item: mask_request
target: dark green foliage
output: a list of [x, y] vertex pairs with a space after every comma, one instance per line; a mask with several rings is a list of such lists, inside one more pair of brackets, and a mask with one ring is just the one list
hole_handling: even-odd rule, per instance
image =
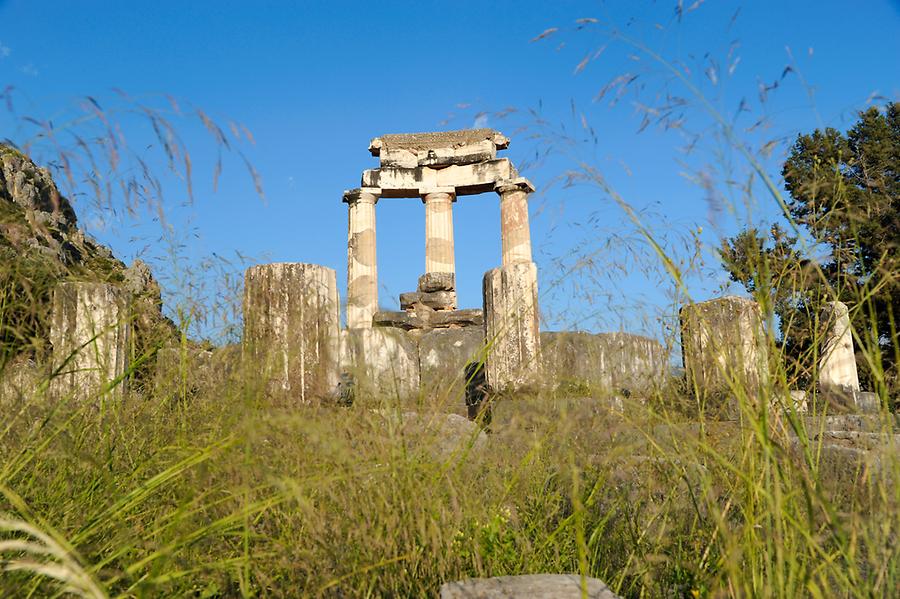
[[[799, 136], [782, 171], [789, 197], [788, 208], [804, 237], [791, 236], [781, 227], [775, 224], [767, 237], [752, 227], [723, 242], [722, 259], [733, 280], [741, 283], [751, 292], [771, 297], [775, 313], [779, 316], [782, 340], [792, 373], [803, 379], [809, 376], [818, 313], [823, 301], [839, 300], [849, 304], [854, 327], [859, 332], [864, 349], [878, 350], [888, 385], [896, 387], [897, 335], [895, 322], [900, 313], [900, 103], [892, 103], [883, 112], [874, 107], [860, 114], [860, 119], [845, 135], [831, 128]], [[871, 377], [870, 366], [865, 360], [859, 362], [862, 378]]]

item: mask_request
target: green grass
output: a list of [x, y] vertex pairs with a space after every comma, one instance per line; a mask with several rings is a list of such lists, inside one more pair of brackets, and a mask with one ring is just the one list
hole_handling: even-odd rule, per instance
[[[48, 596], [65, 583], [83, 596], [352, 596], [432, 596], [443, 581], [468, 577], [541, 572], [580, 572], [601, 578], [624, 596], [889, 596], [897, 587], [898, 465], [896, 452], [884, 454], [881, 468], [851, 472], [846, 480], [828, 480], [814, 440], [805, 454], [791, 450], [784, 419], [699, 425], [665, 409], [665, 393], [646, 406], [630, 402], [623, 413], [597, 409], [604, 399], [508, 398], [496, 407], [492, 434], [484, 445], [460, 439], [455, 453], [432, 453], [433, 429], [400, 429], [374, 410], [380, 400], [366, 397], [353, 407], [288, 408], [272, 406], [235, 378], [209, 382], [187, 402], [137, 397], [98, 410], [52, 401], [40, 394], [2, 397], [5, 424], [0, 434], [0, 503], [5, 541], [41, 534], [47, 549], [32, 561], [59, 569], [57, 577], [33, 568], [11, 569], [22, 553], [4, 544], [0, 590], [4, 596]], [[432, 406], [436, 411], [460, 411], [460, 405]]]

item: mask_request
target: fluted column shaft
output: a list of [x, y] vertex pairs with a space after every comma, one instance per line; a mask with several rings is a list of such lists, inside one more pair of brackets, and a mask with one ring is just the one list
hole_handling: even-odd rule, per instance
[[455, 273], [455, 259], [452, 210], [452, 204], [455, 200], [455, 190], [451, 188], [443, 188], [423, 192], [423, 201], [425, 205], [426, 251], [425, 273], [435, 272]]
[[375, 207], [382, 190], [375, 188], [361, 188], [345, 192], [343, 201], [349, 205], [348, 230], [348, 278], [347, 301], [347, 327], [351, 329], [358, 328], [370, 328], [372, 324], [372, 317], [378, 309], [378, 290]]
[[524, 177], [509, 181], [501, 181], [495, 187], [495, 191], [500, 195], [502, 262], [503, 266], [524, 262], [532, 262], [532, 256], [527, 197], [535, 189]]

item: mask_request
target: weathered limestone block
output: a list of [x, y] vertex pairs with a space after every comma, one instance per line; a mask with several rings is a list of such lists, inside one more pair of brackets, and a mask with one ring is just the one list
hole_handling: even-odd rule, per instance
[[476, 163], [496, 158], [496, 150], [507, 148], [510, 140], [498, 132], [490, 129], [468, 129], [453, 131], [385, 135], [372, 140], [369, 149], [372, 155], [380, 158], [381, 166], [396, 166], [412, 168], [419, 166], [439, 167], [453, 165]]
[[848, 403], [855, 404], [855, 397], [860, 393], [860, 387], [854, 350], [848, 307], [843, 302], [827, 302], [822, 308], [822, 321], [826, 326], [820, 360], [818, 381], [820, 390], [825, 396], [844, 397]]
[[0, 406], [7, 406], [21, 400], [29, 400], [36, 391], [39, 383], [40, 370], [33, 360], [22, 357], [19, 357], [7, 363], [0, 373]]
[[635, 393], [646, 393], [658, 388], [664, 383], [668, 368], [668, 360], [664, 347], [657, 341], [650, 338], [621, 332], [594, 334], [582, 332], [542, 332], [541, 336], [541, 352], [544, 375], [551, 384], [580, 383], [611, 392], [629, 391]]
[[751, 299], [732, 296], [720, 298], [684, 306], [680, 311], [683, 357], [688, 383], [704, 398], [734, 398], [741, 390], [750, 397], [758, 397], [768, 378], [768, 346], [762, 315], [758, 304]]
[[535, 574], [531, 575], [510, 576], [476, 579], [445, 583], [440, 589], [440, 599], [583, 599], [619, 599], [619, 596], [612, 592], [601, 580], [587, 577], [584, 581], [584, 595], [580, 576], [573, 574]]
[[362, 187], [381, 188], [383, 197], [405, 197], [409, 198], [420, 197], [420, 190], [437, 188], [452, 187], [458, 196], [478, 194], [492, 191], [497, 181], [515, 179], [519, 174], [508, 159], [503, 158], [470, 164], [454, 165], [437, 168], [422, 166], [411, 168], [388, 166], [363, 171], [361, 182]]
[[396, 328], [404, 330], [410, 330], [427, 328], [428, 325], [425, 319], [417, 314], [404, 311], [379, 311], [374, 314], [373, 321], [375, 328]]
[[484, 323], [483, 311], [478, 309], [450, 310], [436, 311], [421, 304], [415, 306], [415, 311], [379, 311], [374, 315], [373, 320], [375, 327], [392, 327], [409, 331], [416, 330], [426, 330], [434, 328], [448, 328], [481, 327]]
[[455, 285], [455, 274], [452, 272], [429, 272], [419, 276], [417, 290], [420, 292], [427, 293], [445, 291], [451, 292], [456, 290]]
[[52, 392], [59, 396], [86, 400], [103, 393], [120, 398], [126, 390], [125, 373], [130, 363], [132, 342], [131, 301], [130, 294], [115, 286], [103, 283], [75, 282], [63, 282], [54, 289], [50, 333], [52, 349], [52, 369], [58, 372], [51, 382]]
[[484, 276], [483, 285], [485, 340], [488, 348], [486, 378], [489, 385], [496, 390], [519, 387], [535, 383], [540, 379], [540, 349], [537, 271], [534, 262], [519, 262], [488, 271]]
[[417, 393], [420, 379], [417, 347], [414, 342], [402, 329], [377, 327], [369, 329], [350, 329], [341, 332], [341, 370], [351, 374], [357, 383], [357, 395], [364, 393], [383, 395], [389, 398], [407, 398]]
[[440, 291], [435, 292], [409, 292], [400, 294], [400, 306], [402, 310], [407, 310], [414, 309], [419, 305], [428, 307], [434, 310], [453, 310], [457, 302], [456, 292]]
[[430, 313], [429, 318], [430, 325], [436, 328], [451, 328], [474, 327], [480, 327], [484, 325], [484, 312], [479, 309], [460, 309], [462, 310], [442, 311], [437, 311]]
[[331, 395], [337, 387], [340, 345], [339, 301], [334, 270], [314, 264], [294, 263], [276, 263], [251, 267], [246, 271], [243, 307], [244, 329], [242, 344], [244, 364], [265, 381], [267, 393], [276, 398], [293, 403], [306, 404]]
[[434, 329], [424, 333], [419, 341], [419, 358], [422, 387], [430, 397], [436, 394], [449, 398], [461, 398], [466, 384], [464, 371], [465, 365], [480, 354], [484, 345], [484, 332], [481, 326], [455, 329]]

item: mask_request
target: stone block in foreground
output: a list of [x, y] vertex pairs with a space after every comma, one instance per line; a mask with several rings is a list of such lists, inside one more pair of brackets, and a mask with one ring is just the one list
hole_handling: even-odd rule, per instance
[[339, 301], [334, 270], [314, 264], [294, 263], [275, 263], [250, 267], [246, 272], [243, 304], [244, 330], [242, 345], [243, 361], [249, 372], [263, 379], [267, 394], [290, 403], [308, 404], [331, 395], [337, 386], [340, 351]]
[[768, 378], [768, 345], [761, 310], [756, 302], [747, 298], [729, 296], [684, 306], [680, 311], [683, 356], [688, 385], [703, 399], [731, 397], [743, 392], [749, 397], [758, 397]]
[[497, 390], [522, 387], [539, 381], [541, 368], [540, 351], [537, 271], [534, 262], [519, 262], [488, 271], [483, 277], [483, 287], [485, 342], [487, 346], [486, 375], [488, 385]]
[[58, 285], [53, 294], [50, 339], [52, 347], [52, 368], [56, 373], [51, 383], [52, 392], [61, 397], [71, 397], [81, 400], [89, 399], [102, 393], [121, 398], [126, 388], [124, 377], [130, 362], [132, 326], [130, 293], [110, 284], [86, 282], [66, 282]]
[[580, 576], [572, 574], [536, 574], [532, 575], [510, 576], [476, 579], [445, 583], [440, 589], [440, 599], [581, 599], [585, 596], [589, 599], [620, 599], [601, 580], [594, 578], [585, 578], [583, 582]]

